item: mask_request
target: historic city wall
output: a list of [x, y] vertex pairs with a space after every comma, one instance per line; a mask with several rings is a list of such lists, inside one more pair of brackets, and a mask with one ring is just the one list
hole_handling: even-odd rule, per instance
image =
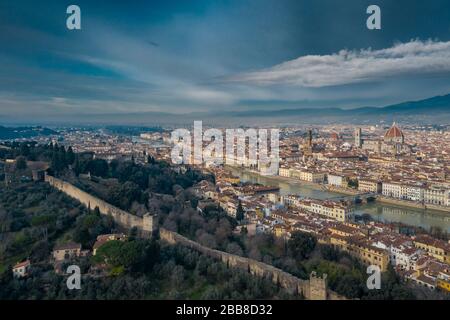
[[[303, 295], [306, 299], [316, 300], [334, 299], [346, 299], [327, 289], [326, 277], [318, 277], [312, 274], [309, 280], [303, 280], [270, 265], [248, 258], [235, 255], [206, 247], [175, 232], [160, 228], [159, 233], [160, 239], [172, 245], [178, 244], [195, 250], [201, 253], [225, 263], [228, 267], [241, 269], [248, 272], [253, 275], [261, 277], [268, 277], [275, 283], [293, 293], [299, 294]], [[129, 213], [114, 206], [96, 197], [91, 195], [67, 182], [51, 176], [46, 175], [44, 180], [52, 186], [56, 188], [79, 201], [86, 206], [92, 208], [98, 207], [101, 214], [111, 215], [116, 223], [127, 229], [135, 227], [147, 234], [156, 231], [157, 225], [153, 220], [153, 216], [147, 214], [142, 218]]]
[[111, 215], [116, 223], [125, 228], [131, 228], [135, 227], [142, 230], [144, 225], [143, 218], [133, 215], [110, 204], [96, 197], [91, 195], [67, 182], [49, 175], [45, 175], [45, 181], [47, 182], [52, 186], [56, 188], [79, 201], [87, 207], [93, 209], [98, 206], [100, 212], [105, 215]]
[[237, 268], [246, 271], [254, 275], [262, 277], [269, 277], [275, 283], [286, 289], [292, 293], [301, 294], [307, 299], [316, 300], [323, 300], [327, 299], [336, 300], [343, 300], [345, 298], [327, 289], [326, 276], [323, 278], [312, 274], [309, 280], [303, 280], [279, 269], [267, 264], [255, 260], [206, 247], [175, 232], [160, 228], [160, 238], [170, 244], [179, 244], [188, 247], [213, 258], [221, 261], [229, 267]]

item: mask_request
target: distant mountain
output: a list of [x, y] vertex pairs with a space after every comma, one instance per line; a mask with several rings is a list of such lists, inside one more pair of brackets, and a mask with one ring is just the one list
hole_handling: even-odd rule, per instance
[[[426, 113], [437, 112], [450, 113], [450, 94], [442, 96], [438, 96], [422, 100], [406, 102], [384, 107], [378, 112], [391, 113]], [[372, 112], [377, 111], [372, 109]]]
[[256, 110], [237, 112], [224, 112], [216, 115], [224, 119], [228, 118], [240, 123], [271, 124], [291, 124], [295, 123], [300, 124], [353, 123], [366, 123], [399, 121], [405, 123], [413, 123], [450, 124], [450, 94], [442, 96], [438, 96], [418, 101], [412, 101], [381, 107], [364, 107], [351, 109], [333, 108], [305, 108], [273, 110]]
[[0, 126], [0, 140], [7, 139], [29, 138], [41, 135], [48, 135], [57, 134], [56, 131], [38, 126], [39, 127], [6, 127]]
[[406, 102], [382, 107], [365, 107], [352, 109], [330, 108], [302, 108], [298, 109], [266, 110], [256, 110], [241, 112], [230, 114], [238, 117], [247, 116], [255, 116], [262, 117], [267, 116], [272, 117], [295, 116], [357, 116], [390, 115], [417, 115], [421, 114], [428, 115], [439, 113], [450, 114], [450, 94], [442, 96], [438, 96], [422, 100]]
[[240, 126], [310, 124], [347, 123], [368, 123], [396, 121], [406, 123], [450, 124], [450, 94], [417, 101], [412, 101], [381, 107], [363, 107], [351, 109], [318, 107], [281, 109], [277, 110], [260, 110], [256, 109], [243, 111], [230, 111], [226, 110], [205, 112], [196, 112], [177, 114], [162, 112], [149, 112], [85, 114], [70, 114], [63, 116], [48, 116], [40, 119], [36, 116], [32, 121], [25, 119], [11, 119], [10, 122], [20, 123], [25, 125], [37, 123], [45, 125], [114, 125], [161, 126], [168, 127], [191, 126], [194, 120], [202, 120], [205, 125], [224, 126]]

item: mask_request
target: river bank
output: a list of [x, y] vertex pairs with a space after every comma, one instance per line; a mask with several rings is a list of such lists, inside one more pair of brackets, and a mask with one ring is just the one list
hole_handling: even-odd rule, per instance
[[261, 175], [258, 171], [252, 170], [246, 168], [238, 167], [232, 167], [227, 165], [224, 167], [232, 172], [232, 173], [238, 171], [258, 176], [265, 179], [270, 180], [287, 183], [297, 184], [304, 185], [316, 190], [327, 191], [338, 194], [345, 195], [352, 195], [357, 194], [357, 192], [353, 193], [348, 190], [344, 190], [341, 188], [337, 188], [334, 190], [328, 186], [321, 184], [311, 182], [297, 179], [293, 178], [274, 175], [267, 176]]
[[[298, 184], [305, 185], [316, 190], [335, 193], [335, 194], [350, 195], [357, 195], [362, 193], [356, 190], [355, 190], [322, 184], [306, 181], [301, 180], [293, 178], [280, 176], [262, 176], [258, 171], [251, 170], [244, 168], [237, 168], [228, 166], [226, 167], [232, 171], [235, 170], [239, 170], [247, 173], [257, 175], [266, 179], [271, 180], [282, 182]], [[402, 200], [390, 198], [378, 195], [374, 201], [388, 204], [392, 204], [399, 207], [404, 207], [428, 210], [438, 211], [446, 213], [450, 213], [450, 207], [446, 207], [433, 205], [426, 205], [424, 204], [406, 200]]]
[[439, 211], [447, 213], [450, 213], [450, 207], [445, 207], [433, 205], [427, 205], [411, 201], [405, 200], [400, 200], [389, 198], [382, 196], [377, 196], [376, 201], [391, 204], [393, 204], [397, 206], [403, 206], [413, 208], [428, 210]]
[[[365, 214], [369, 214], [374, 220], [382, 222], [397, 222], [407, 225], [421, 227], [427, 230], [434, 228], [440, 228], [450, 233], [450, 215], [448, 212], [435, 210], [429, 207], [425, 208], [418, 206], [409, 206], [402, 202], [392, 201], [388, 198], [387, 202], [380, 198], [379, 201], [372, 201], [368, 203], [355, 204], [355, 214], [361, 215]], [[325, 199], [338, 199], [348, 194], [343, 192], [339, 192], [332, 188], [330, 189], [322, 188], [321, 185], [304, 182], [296, 179], [274, 176], [263, 176], [257, 173], [241, 168], [229, 167], [228, 169], [236, 176], [240, 177], [243, 182], [250, 182], [279, 187], [281, 195], [294, 194], [300, 195], [304, 197], [324, 200]]]

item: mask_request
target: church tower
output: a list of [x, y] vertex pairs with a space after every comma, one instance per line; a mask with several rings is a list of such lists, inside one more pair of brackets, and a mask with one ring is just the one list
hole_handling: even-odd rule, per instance
[[357, 148], [361, 148], [362, 146], [362, 130], [361, 128], [357, 128], [355, 129], [355, 133], [354, 135], [355, 141], [354, 143]]
[[303, 149], [304, 155], [311, 156], [313, 152], [312, 134], [312, 129], [308, 130], [306, 140], [303, 146]]
[[307, 145], [308, 148], [312, 148], [312, 130], [310, 129], [309, 131], [308, 129]]

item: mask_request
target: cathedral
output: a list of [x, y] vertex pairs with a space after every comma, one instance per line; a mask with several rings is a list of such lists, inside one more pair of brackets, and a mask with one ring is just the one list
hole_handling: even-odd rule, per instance
[[362, 132], [361, 128], [355, 129], [355, 146], [364, 150], [368, 150], [380, 154], [401, 154], [408, 153], [411, 151], [409, 146], [404, 142], [404, 135], [400, 128], [394, 122], [392, 126], [387, 130], [383, 138], [384, 139], [371, 140], [362, 138]]

